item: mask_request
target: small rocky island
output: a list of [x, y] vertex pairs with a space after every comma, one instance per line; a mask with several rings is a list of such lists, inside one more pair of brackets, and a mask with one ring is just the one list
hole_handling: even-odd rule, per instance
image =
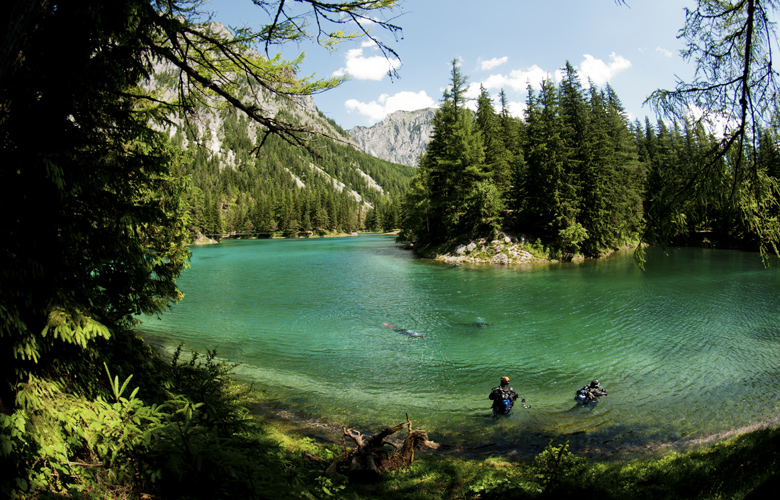
[[[543, 262], [548, 260], [535, 256], [526, 249], [527, 242], [524, 237], [518, 237], [499, 232], [492, 238], [480, 238], [472, 240], [468, 243], [461, 243], [451, 249], [440, 248], [441, 251], [427, 250], [420, 253], [425, 257], [451, 264], [489, 264], [502, 265], [521, 264], [533, 262]], [[406, 247], [412, 250], [415, 245], [411, 244]]]

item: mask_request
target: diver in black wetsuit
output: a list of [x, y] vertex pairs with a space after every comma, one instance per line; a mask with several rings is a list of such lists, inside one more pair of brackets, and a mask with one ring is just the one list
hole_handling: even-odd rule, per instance
[[576, 392], [574, 400], [579, 404], [586, 404], [591, 403], [595, 404], [600, 397], [607, 395], [607, 391], [600, 384], [598, 380], [594, 379], [591, 383], [583, 387]]
[[607, 396], [607, 391], [600, 385], [599, 381], [594, 379], [591, 383], [587, 386], [590, 393], [597, 398], [603, 396]]
[[499, 415], [505, 415], [509, 413], [515, 401], [518, 397], [517, 393], [513, 388], [509, 386], [509, 378], [505, 376], [500, 379], [500, 385], [492, 389], [488, 399], [493, 400], [492, 408], [494, 416]]

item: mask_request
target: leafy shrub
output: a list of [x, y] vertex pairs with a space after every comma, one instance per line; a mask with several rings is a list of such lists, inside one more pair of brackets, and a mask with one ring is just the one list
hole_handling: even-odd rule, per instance
[[31, 377], [18, 393], [18, 409], [11, 415], [0, 414], [0, 498], [41, 498], [52, 494], [75, 498], [121, 498], [151, 496], [166, 498], [285, 498], [290, 496], [312, 498], [327, 497], [345, 488], [339, 477], [324, 477], [321, 470], [313, 469], [300, 457], [281, 449], [277, 443], [265, 437], [262, 427], [249, 413], [245, 405], [250, 388], [235, 383], [228, 377], [233, 365], [217, 361], [213, 351], [202, 357], [194, 353], [188, 362], [180, 363], [180, 348], [167, 368], [155, 374], [160, 385], [167, 387], [165, 400], [149, 404], [141, 400], [139, 387], [131, 390], [132, 374], [122, 381], [105, 366], [108, 382], [106, 389], [93, 399], [65, 392], [58, 383]]
[[579, 488], [577, 481], [580, 474], [585, 470], [587, 461], [585, 458], [576, 456], [569, 451], [569, 442], [554, 447], [551, 440], [543, 452], [536, 456], [533, 463], [537, 477], [547, 492]]
[[521, 246], [522, 249], [528, 252], [537, 258], [544, 259], [548, 258], [550, 256], [548, 251], [540, 239], [536, 239], [534, 242], [528, 241], [524, 242]]

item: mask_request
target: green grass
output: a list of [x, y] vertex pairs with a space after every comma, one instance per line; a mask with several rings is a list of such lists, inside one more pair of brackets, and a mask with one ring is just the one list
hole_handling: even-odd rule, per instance
[[[491, 457], [480, 460], [431, 452], [421, 454], [409, 469], [388, 473], [380, 483], [368, 485], [349, 484], [344, 477], [337, 482], [344, 486], [337, 498], [357, 499], [523, 499], [568, 498], [609, 500], [644, 499], [711, 499], [768, 498], [763, 492], [775, 492], [780, 483], [780, 463], [777, 458], [780, 447], [780, 429], [770, 428], [742, 435], [699, 449], [678, 452], [672, 451], [660, 458], [613, 461], [591, 461], [570, 453], [565, 445], [550, 446], [533, 461], [518, 461], [500, 457]], [[296, 455], [306, 452], [332, 459], [342, 451], [340, 446], [295, 437], [277, 427], [272, 433], [287, 452]]]
[[[780, 463], [777, 458], [780, 447], [780, 429], [769, 428], [734, 437], [703, 448], [686, 451], [670, 451], [660, 458], [613, 461], [594, 461], [571, 454], [565, 445], [550, 446], [532, 461], [520, 461], [502, 457], [475, 459], [435, 452], [418, 453], [416, 461], [410, 468], [389, 473], [377, 484], [350, 484], [343, 476], [334, 481], [344, 487], [335, 498], [358, 499], [525, 499], [568, 498], [608, 500], [645, 499], [685, 499], [766, 498], [765, 491], [772, 497], [780, 483]], [[301, 429], [284, 429], [280, 423], [268, 423], [266, 429], [287, 453], [298, 456], [304, 452], [327, 458], [320, 466], [322, 470], [343, 451], [340, 445], [295, 436]]]

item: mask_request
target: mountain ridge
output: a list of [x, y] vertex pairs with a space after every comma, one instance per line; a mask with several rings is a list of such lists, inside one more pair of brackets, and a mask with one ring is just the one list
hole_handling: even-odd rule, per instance
[[420, 110], [410, 111], [397, 111], [388, 115], [381, 121], [369, 127], [363, 126], [357, 126], [347, 130], [352, 139], [360, 149], [371, 155], [384, 160], [417, 168], [420, 155], [425, 152], [433, 131], [433, 118], [436, 108], [425, 108]]
[[[264, 140], [266, 129], [249, 118], [244, 112], [220, 105], [221, 98], [211, 95], [200, 95], [189, 116], [175, 112], [153, 126], [167, 135], [172, 144], [187, 152], [179, 169], [181, 174], [190, 179], [184, 195], [190, 210], [190, 234], [240, 234], [245, 233], [352, 232], [364, 229], [370, 212], [381, 211], [385, 219], [395, 227], [400, 200], [412, 175], [412, 169], [402, 164], [393, 164], [366, 153], [354, 143], [347, 132], [319, 111], [311, 95], [277, 95], [264, 89], [254, 90], [248, 85], [237, 90], [268, 116], [313, 131], [312, 135], [303, 139], [309, 148], [292, 145], [283, 138], [272, 135]], [[157, 64], [144, 87], [174, 102], [182, 76], [179, 69], [170, 64]], [[213, 29], [225, 29], [218, 24]]]

